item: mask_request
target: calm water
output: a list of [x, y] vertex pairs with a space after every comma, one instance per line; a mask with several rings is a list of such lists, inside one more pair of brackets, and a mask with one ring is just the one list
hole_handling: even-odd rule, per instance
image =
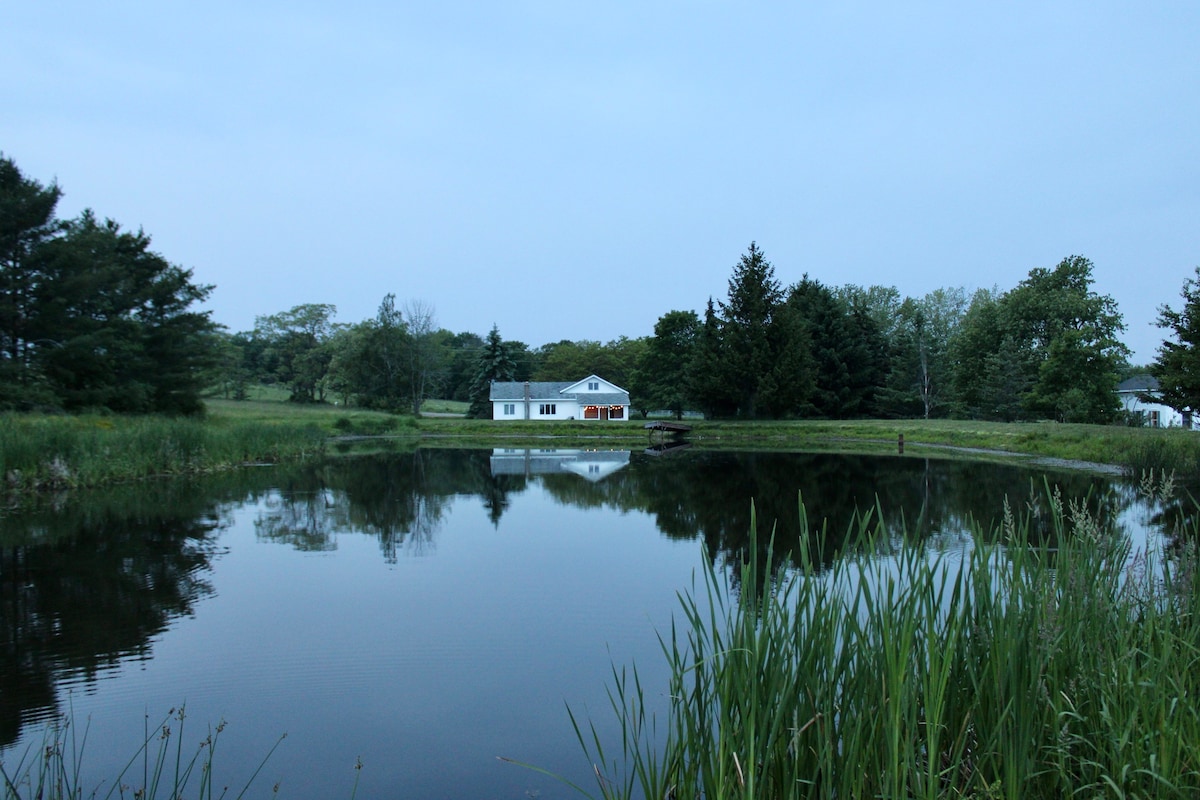
[[[147, 715], [152, 727], [172, 708], [186, 702], [185, 741], [196, 742], [210, 725], [226, 719], [217, 757], [218, 779], [240, 788], [281, 734], [288, 734], [257, 780], [252, 796], [265, 796], [277, 780], [284, 798], [350, 797], [358, 757], [364, 765], [357, 797], [542, 798], [576, 796], [560, 783], [497, 757], [538, 764], [593, 788], [565, 708], [589, 714], [602, 732], [614, 729], [606, 692], [613, 664], [636, 664], [655, 702], [666, 680], [655, 632], [669, 626], [678, 591], [689, 587], [702, 566], [702, 541], [719, 565], [739, 557], [746, 545], [751, 497], [761, 520], [776, 521], [778, 540], [796, 541], [798, 492], [803, 495], [814, 527], [827, 520], [829, 544], [838, 545], [852, 518], [879, 505], [891, 525], [930, 547], [952, 551], [969, 545], [968, 525], [994, 526], [1007, 496], [1015, 509], [1026, 509], [1045, 472], [1028, 468], [909, 458], [792, 453], [527, 451], [423, 449], [417, 452], [341, 458], [316, 467], [253, 470], [201, 483], [150, 484], [67, 501], [31, 517], [2, 519], [0, 541], [0, 755], [8, 764], [41, 736], [45, 719], [68, 710], [89, 727], [83, 762], [92, 783], [115, 776], [138, 746]], [[1095, 510], [1126, 528], [1137, 544], [1152, 543], [1173, 512], [1143, 505], [1130, 488], [1103, 478], [1060, 471], [1046, 476], [1069, 497], [1090, 493]]]

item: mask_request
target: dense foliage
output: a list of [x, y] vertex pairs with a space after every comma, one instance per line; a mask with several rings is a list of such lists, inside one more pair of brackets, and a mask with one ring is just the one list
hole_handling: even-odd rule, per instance
[[784, 289], [756, 243], [733, 269], [726, 301], [709, 302], [703, 319], [684, 340], [676, 336], [679, 311], [660, 318], [647, 352], [673, 354], [673, 361], [688, 363], [686, 376], [667, 366], [671, 387], [651, 379], [645, 384], [662, 409], [695, 408], [713, 417], [794, 417], [835, 419], [958, 416], [1003, 420], [1055, 419], [1059, 421], [1105, 423], [1119, 419], [1115, 389], [1128, 349], [1116, 338], [1125, 326], [1113, 300], [1092, 291], [1092, 263], [1079, 256], [1068, 257], [1052, 270], [1037, 268], [1012, 292], [979, 291], [968, 307], [963, 289], [937, 290], [921, 298], [903, 298], [893, 287], [829, 287], [808, 275]]
[[1200, 409], [1200, 266], [1193, 277], [1185, 281], [1181, 294], [1184, 301], [1182, 308], [1177, 311], [1165, 305], [1159, 309], [1158, 327], [1170, 330], [1172, 337], [1162, 342], [1152, 372], [1160, 383], [1162, 402], [1183, 413], [1190, 414]]
[[59, 220], [55, 213], [61, 190], [25, 177], [10, 159], [0, 158], [0, 408], [108, 409], [113, 411], [191, 413], [201, 410], [200, 393], [219, 354], [210, 312], [193, 311], [193, 305], [206, 299], [213, 287], [193, 283], [192, 272], [175, 265], [150, 249], [151, 238], [142, 231], [125, 231], [112, 219], [101, 221], [89, 209], [73, 220]]

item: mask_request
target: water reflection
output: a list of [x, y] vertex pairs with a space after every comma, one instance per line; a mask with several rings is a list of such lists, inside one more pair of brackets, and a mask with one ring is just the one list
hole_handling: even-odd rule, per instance
[[255, 524], [261, 539], [315, 552], [335, 549], [339, 535], [355, 532], [377, 537], [384, 557], [392, 562], [401, 554], [433, 553], [448, 501], [455, 496], [478, 496], [494, 525], [498, 525], [513, 497], [535, 482], [560, 503], [576, 507], [647, 512], [664, 535], [676, 539], [702, 538], [713, 557], [732, 562], [746, 554], [753, 501], [760, 532], [774, 531], [778, 551], [798, 554], [803, 532], [799, 501], [806, 505], [808, 529], [821, 535], [809, 538], [811, 556], [827, 563], [855, 542], [847, 540], [864, 516], [881, 519], [893, 534], [921, 540], [956, 539], [974, 530], [998, 531], [1006, 507], [1040, 541], [1052, 541], [1055, 534], [1048, 499], [1054, 491], [1067, 498], [1084, 498], [1089, 515], [1109, 527], [1136, 498], [1130, 491], [1118, 491], [1112, 479], [1069, 470], [1045, 474], [1021, 466], [959, 461], [819, 453], [685, 451], [670, 454], [596, 450], [503, 448], [491, 450], [424, 450], [403, 454], [382, 454], [338, 462], [292, 475], [276, 489]]
[[[778, 550], [796, 550], [802, 542], [798, 500], [803, 497], [812, 529], [825, 532], [819, 553], [827, 562], [851, 544], [845, 535], [864, 514], [879, 514], [892, 531], [935, 544], [956, 540], [975, 527], [998, 529], [1006, 502], [1015, 515], [1027, 517], [1038, 537], [1052, 537], [1042, 473], [1016, 466], [892, 457], [802, 453], [727, 453], [694, 449], [669, 454], [595, 450], [419, 449], [414, 452], [349, 457], [294, 468], [253, 470], [204, 482], [151, 483], [78, 498], [60, 508], [5, 520], [0, 545], [0, 747], [18, 740], [23, 726], [57, 710], [56, 682], [65, 679], [87, 684], [124, 658], [149, 658], [152, 639], [211, 592], [208, 577], [219, 550], [216, 536], [237, 509], [252, 507], [257, 540], [308, 552], [334, 552], [340, 535], [371, 536], [385, 562], [434, 554], [448, 524], [450, 507], [461, 498], [475, 498], [497, 528], [517, 496], [537, 485], [559, 505], [646, 513], [665, 537], [681, 540], [703, 539], [712, 558], [731, 563], [746, 553], [753, 498], [761, 531], [774, 528]], [[1082, 473], [1058, 472], [1044, 478], [1066, 497], [1087, 497], [1090, 514], [1108, 523], [1141, 501], [1131, 487]], [[1169, 498], [1141, 507], [1146, 523], [1169, 533], [1190, 519], [1192, 504]]]
[[197, 602], [212, 590], [206, 578], [217, 550], [214, 535], [223, 523], [216, 503], [186, 483], [116, 489], [85, 504], [69, 503], [55, 511], [6, 520], [0, 551], [0, 747], [16, 740], [25, 724], [57, 713], [56, 681], [65, 674], [87, 686], [122, 659], [149, 657], [149, 641], [175, 617], [192, 613]]
[[492, 476], [515, 475], [525, 476], [565, 474], [576, 475], [594, 483], [603, 480], [619, 470], [629, 465], [631, 452], [627, 451], [560, 449], [537, 449], [496, 449], [491, 452], [490, 465]]

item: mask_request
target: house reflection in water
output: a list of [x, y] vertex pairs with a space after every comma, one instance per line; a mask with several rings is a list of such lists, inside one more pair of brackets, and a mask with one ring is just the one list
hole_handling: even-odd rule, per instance
[[498, 448], [493, 450], [490, 461], [492, 476], [507, 475], [518, 475], [575, 474], [593, 482], [599, 481], [628, 465], [630, 458], [630, 450], [542, 449], [506, 449]]

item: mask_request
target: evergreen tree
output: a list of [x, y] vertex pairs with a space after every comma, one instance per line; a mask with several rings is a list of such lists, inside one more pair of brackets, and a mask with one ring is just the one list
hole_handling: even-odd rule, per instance
[[[993, 419], [996, 415], [987, 409], [995, 406], [999, 398], [989, 395], [985, 387], [1007, 385], [1014, 389], [1024, 390], [1023, 382], [1010, 374], [1007, 380], [1000, 376], [994, 376], [988, 367], [1005, 362], [1005, 372], [1011, 372], [1014, 365], [1012, 351], [1016, 346], [1011, 337], [1007, 338], [1001, 322], [1000, 295], [996, 289], [981, 289], [976, 291], [949, 346], [950, 371], [953, 389], [955, 415], [973, 418]], [[1002, 345], [1006, 346], [1004, 359], [1000, 357]]]
[[213, 287], [193, 284], [191, 271], [175, 266], [150, 249], [151, 239], [142, 232], [123, 231], [114, 220], [99, 221], [87, 211], [64, 226], [64, 235], [43, 244], [39, 251], [41, 277], [29, 325], [33, 341], [54, 344], [36, 349], [40, 366], [61, 404], [68, 409], [102, 407], [117, 411], [191, 413], [202, 410], [199, 393], [217, 361], [220, 345], [209, 312], [192, 311], [190, 306], [207, 298]]
[[730, 389], [738, 398], [738, 415], [747, 418], [755, 418], [761, 382], [771, 371], [774, 362], [771, 331], [775, 312], [783, 298], [780, 286], [774, 275], [774, 269], [753, 241], [733, 270], [728, 285], [728, 300], [721, 303], [724, 338], [725, 375], [731, 384]]
[[778, 418], [800, 415], [805, 410], [816, 386], [815, 366], [811, 354], [812, 345], [808, 330], [803, 320], [793, 308], [785, 303], [781, 303], [774, 314], [770, 331], [770, 338], [772, 353], [772, 365], [760, 384], [759, 408], [761, 413]]
[[470, 389], [471, 403], [468, 413], [469, 417], [477, 419], [490, 419], [492, 415], [492, 408], [489, 400], [491, 383], [495, 381], [510, 381], [514, 379], [516, 366], [507, 346], [500, 336], [498, 326], [494, 324], [485, 341], [481, 350]]
[[1182, 289], [1183, 306], [1177, 311], [1165, 305], [1159, 309], [1158, 327], [1170, 330], [1172, 338], [1164, 340], [1158, 350], [1157, 358], [1150, 371], [1159, 380], [1162, 402], [1183, 413], [1192, 413], [1200, 409], [1200, 267], [1196, 267], [1194, 278], [1186, 280]]
[[709, 418], [732, 417], [738, 410], [738, 399], [734, 383], [726, 375], [729, 361], [724, 336], [724, 325], [716, 312], [714, 303], [711, 297], [707, 303], [704, 319], [698, 333], [692, 359], [688, 368], [688, 382], [690, 394], [696, 406]]
[[854, 298], [846, 310], [849, 337], [845, 344], [844, 359], [848, 369], [847, 399], [841, 415], [847, 418], [874, 416], [878, 415], [877, 392], [885, 381], [888, 361], [887, 344], [879, 325], [864, 302]]
[[0, 407], [20, 407], [35, 404], [53, 404], [54, 398], [42, 382], [34, 356], [39, 349], [56, 346], [52, 341], [38, 342], [29, 328], [40, 285], [44, 285], [39, 276], [37, 253], [41, 245], [53, 237], [61, 228], [54, 211], [63, 192], [54, 184], [44, 186], [35, 180], [25, 177], [14, 162], [0, 154]]
[[804, 275], [799, 283], [792, 287], [787, 301], [798, 318], [802, 320], [810, 336], [816, 384], [804, 413], [823, 418], [842, 418], [849, 415], [848, 410], [854, 402], [850, 357], [852, 335], [845, 307], [828, 287]]

